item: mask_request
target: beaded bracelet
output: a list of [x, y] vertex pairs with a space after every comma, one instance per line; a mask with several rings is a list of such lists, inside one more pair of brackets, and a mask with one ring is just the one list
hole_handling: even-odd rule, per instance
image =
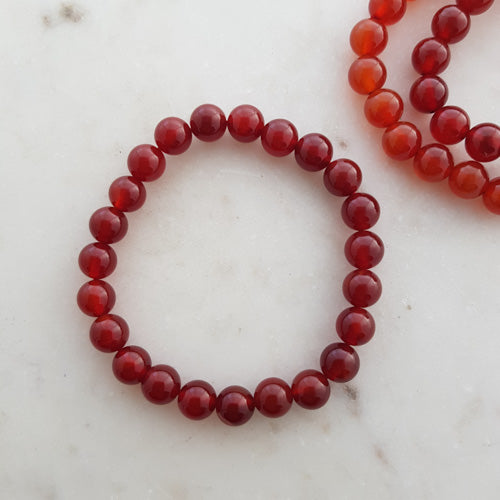
[[[291, 407], [293, 400], [303, 408], [314, 409], [324, 406], [330, 395], [329, 381], [348, 382], [359, 371], [359, 357], [352, 346], [364, 345], [374, 336], [375, 321], [366, 309], [379, 299], [382, 289], [380, 280], [370, 269], [380, 263], [385, 248], [379, 237], [368, 230], [378, 221], [380, 210], [377, 200], [368, 194], [357, 192], [362, 180], [361, 169], [353, 162], [344, 158], [332, 161], [333, 148], [329, 140], [321, 134], [307, 134], [299, 140], [297, 130], [291, 122], [283, 119], [272, 120], [266, 124], [259, 110], [251, 105], [238, 106], [230, 114], [227, 121], [223, 112], [215, 105], [205, 104], [195, 109], [191, 116], [189, 125], [180, 118], [168, 117], [157, 125], [154, 135], [157, 146], [142, 144], [131, 150], [127, 161], [131, 176], [118, 177], [109, 188], [110, 206], [98, 209], [90, 218], [90, 232], [98, 242], [85, 246], [79, 256], [80, 270], [92, 279], [81, 287], [76, 300], [83, 313], [97, 318], [90, 327], [90, 341], [100, 352], [115, 353], [111, 367], [117, 379], [126, 384], [140, 384], [145, 397], [154, 404], [166, 404], [176, 399], [181, 412], [190, 419], [199, 420], [206, 418], [215, 410], [219, 418], [228, 425], [241, 425], [248, 421], [256, 408], [265, 416], [274, 418], [284, 415]], [[211, 142], [221, 138], [227, 128], [236, 141], [246, 143], [261, 139], [262, 146], [272, 156], [283, 157], [293, 152], [299, 166], [310, 172], [324, 171], [323, 177], [324, 185], [331, 194], [346, 197], [340, 213], [345, 224], [356, 231], [347, 240], [344, 250], [347, 260], [356, 268], [343, 281], [343, 295], [352, 306], [341, 312], [336, 322], [336, 329], [341, 341], [329, 344], [322, 352], [319, 361], [321, 371], [314, 369], [302, 370], [289, 385], [281, 378], [271, 377], [260, 381], [253, 394], [241, 386], [228, 386], [217, 395], [214, 389], [207, 381], [195, 380], [181, 385], [179, 373], [169, 365], [153, 365], [149, 354], [141, 347], [127, 344], [129, 337], [129, 327], [124, 319], [110, 312], [115, 303], [115, 291], [104, 279], [116, 269], [117, 255], [110, 245], [122, 239], [129, 228], [125, 213], [137, 210], [144, 204], [146, 197], [144, 183], [158, 179], [165, 170], [165, 153], [177, 156], [189, 148], [193, 135], [202, 141]]]

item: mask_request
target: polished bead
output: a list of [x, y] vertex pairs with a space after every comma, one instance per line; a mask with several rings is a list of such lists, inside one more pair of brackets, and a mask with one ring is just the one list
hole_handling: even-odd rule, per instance
[[369, 270], [356, 270], [347, 275], [343, 283], [343, 293], [346, 300], [356, 307], [368, 307], [376, 303], [380, 298], [382, 291], [382, 285], [377, 275]]
[[446, 84], [439, 76], [423, 76], [416, 81], [415, 81], [410, 90], [410, 100], [413, 106], [419, 111], [425, 113], [433, 113], [444, 106], [448, 98], [448, 89]]
[[99, 243], [92, 243], [84, 247], [80, 252], [78, 260], [81, 271], [88, 276], [94, 279], [101, 279], [106, 277], [113, 273], [116, 268], [117, 262], [117, 256], [114, 250], [108, 244], [97, 242]]
[[97, 317], [107, 314], [113, 307], [116, 300], [116, 296], [113, 288], [108, 283], [101, 280], [92, 280], [81, 286], [77, 295], [77, 302], [79, 307], [84, 314]]
[[430, 182], [438, 182], [443, 180], [449, 176], [454, 164], [453, 156], [446, 146], [439, 144], [430, 144], [421, 148], [417, 153], [414, 159], [414, 169], [417, 175], [423, 180]]
[[365, 101], [364, 109], [364, 113], [369, 123], [376, 127], [385, 128], [397, 122], [403, 114], [404, 106], [402, 99], [396, 92], [388, 89], [380, 89], [370, 94]]
[[370, 341], [374, 335], [375, 331], [375, 322], [371, 314], [365, 309], [357, 307], [352, 307], [346, 309], [339, 314], [336, 323], [336, 330], [342, 341], [350, 345], [363, 345]]
[[178, 396], [181, 387], [179, 374], [174, 368], [168, 365], [160, 364], [151, 367], [145, 375], [141, 383], [141, 390], [146, 399], [151, 402], [159, 405], [166, 404], [172, 401]]
[[483, 194], [487, 186], [489, 178], [487, 173], [483, 166], [479, 163], [474, 161], [468, 161], [456, 165], [452, 170], [449, 177], [449, 185], [451, 190], [458, 196], [462, 198], [469, 199], [475, 198]]
[[155, 129], [154, 137], [159, 149], [170, 155], [178, 155], [183, 153], [190, 147], [192, 140], [192, 133], [188, 124], [183, 120], [177, 117], [167, 117], [159, 122]]
[[384, 254], [384, 246], [380, 238], [375, 234], [369, 231], [360, 231], [351, 235], [347, 240], [344, 247], [345, 256], [350, 264], [359, 269], [368, 269], [374, 267], [381, 262]]
[[456, 43], [462, 40], [467, 34], [470, 28], [470, 16], [454, 5], [449, 5], [440, 9], [433, 17], [431, 25], [433, 35], [438, 38], [448, 43]]
[[500, 127], [491, 123], [483, 123], [476, 126], [469, 131], [466, 136], [465, 143], [466, 149], [471, 158], [479, 162], [490, 162], [500, 157]]
[[388, 37], [387, 31], [384, 25], [375, 19], [366, 19], [357, 23], [352, 30], [350, 34], [350, 44], [353, 51], [360, 56], [375, 56], [381, 53], [387, 45]]
[[456, 0], [457, 6], [463, 11], [470, 15], [477, 15], [482, 13], [489, 9], [493, 4], [495, 0]]
[[493, 179], [489, 182], [483, 195], [483, 200], [485, 205], [488, 210], [495, 214], [500, 215], [500, 177], [498, 177]]
[[360, 362], [359, 357], [355, 350], [349, 345], [342, 343], [332, 343], [325, 348], [322, 353], [320, 359], [320, 363], [322, 371], [327, 378], [335, 382], [342, 383], [350, 381], [355, 377], [359, 370]]
[[446, 106], [436, 111], [433, 116], [430, 123], [430, 130], [434, 138], [437, 141], [447, 145], [456, 144], [462, 141], [466, 136], [470, 126], [469, 118], [467, 114], [463, 109], [453, 106]]
[[359, 231], [368, 229], [375, 225], [379, 218], [380, 214], [380, 207], [376, 199], [371, 195], [364, 193], [354, 193], [344, 201], [341, 211], [342, 217], [346, 225], [354, 229]]
[[226, 119], [222, 110], [217, 106], [210, 104], [205, 104], [196, 108], [191, 115], [190, 122], [192, 133], [200, 140], [206, 142], [212, 142], [217, 140], [224, 135], [226, 128]]
[[128, 168], [134, 178], [143, 182], [150, 182], [158, 179], [165, 172], [165, 158], [161, 150], [151, 145], [144, 144], [135, 147], [130, 153], [127, 160]]
[[329, 140], [324, 135], [316, 133], [312, 133], [304, 136], [297, 142], [295, 149], [295, 158], [300, 167], [301, 167], [305, 170], [313, 172], [322, 170], [326, 168], [330, 162], [333, 154], [333, 147]]
[[316, 370], [311, 369], [307, 369], [296, 375], [292, 384], [292, 394], [295, 401], [298, 405], [306, 409], [317, 409], [325, 405], [330, 396], [330, 386], [328, 381], [324, 374]]
[[408, 122], [398, 122], [387, 128], [382, 137], [382, 145], [386, 154], [393, 159], [401, 161], [410, 159], [415, 156], [420, 147], [422, 138], [421, 134], [417, 127], [413, 124]]
[[293, 398], [291, 389], [286, 382], [279, 378], [273, 377], [264, 380], [259, 383], [255, 391], [254, 397], [255, 407], [264, 415], [268, 417], [275, 418], [280, 417], [287, 413], [291, 406], [293, 401]]
[[113, 207], [103, 207], [94, 212], [89, 221], [89, 228], [91, 233], [94, 237], [97, 240], [104, 243], [115, 243], [121, 240], [126, 235], [128, 228], [128, 222], [125, 214]]
[[241, 105], [232, 110], [228, 118], [227, 123], [228, 130], [232, 137], [240, 142], [247, 143], [257, 140], [260, 136], [264, 127], [264, 119], [262, 113], [255, 107], [251, 105]]
[[112, 369], [115, 376], [122, 383], [130, 385], [139, 384], [143, 380], [151, 365], [151, 359], [147, 351], [138, 346], [132, 345], [121, 349], [116, 353], [112, 363]]
[[447, 43], [436, 38], [426, 38], [418, 43], [412, 53], [412, 63], [415, 70], [422, 75], [435, 75], [441, 73], [448, 67], [450, 60], [450, 51]]
[[262, 145], [267, 152], [273, 156], [280, 157], [286, 156], [294, 150], [298, 140], [298, 134], [297, 130], [293, 124], [287, 120], [283, 119], [276, 119], [267, 123], [261, 133], [261, 139]]
[[371, 17], [379, 20], [386, 25], [396, 24], [404, 15], [406, 11], [406, 0], [370, 0], [369, 5], [369, 10]]
[[352, 63], [348, 73], [348, 78], [351, 88], [356, 92], [360, 94], [369, 94], [383, 86], [385, 82], [387, 74], [384, 64], [378, 59], [376, 57], [362, 56]]
[[251, 417], [253, 415], [255, 406], [252, 394], [248, 390], [241, 386], [233, 385], [222, 390], [218, 396], [216, 402], [216, 412], [221, 421], [231, 426], [238, 426], [247, 422]]
[[126, 345], [129, 337], [129, 329], [128, 325], [124, 319], [117, 315], [111, 314], [107, 314], [99, 317], [95, 320], [91, 326], [89, 334], [90, 340], [94, 347], [100, 351], [108, 353], [117, 351]]
[[336, 196], [348, 196], [356, 192], [362, 181], [362, 174], [358, 165], [351, 160], [342, 158], [334, 161], [328, 165], [324, 172], [323, 181], [326, 188], [330, 193]]
[[184, 385], [181, 389], [178, 398], [178, 406], [181, 412], [188, 418], [194, 420], [201, 420], [209, 417], [214, 410], [216, 402], [216, 394], [214, 388], [207, 382], [200, 380], [194, 380]]
[[129, 212], [137, 210], [143, 206], [146, 198], [146, 191], [142, 182], [130, 176], [124, 176], [116, 179], [111, 185], [109, 189], [109, 197], [112, 204], [118, 210], [125, 212]]

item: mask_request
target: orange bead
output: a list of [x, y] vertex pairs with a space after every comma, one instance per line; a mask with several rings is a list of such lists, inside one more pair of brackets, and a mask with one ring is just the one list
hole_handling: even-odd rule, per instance
[[486, 207], [490, 211], [495, 214], [500, 215], [500, 176], [491, 180], [488, 184], [485, 192], [483, 195], [483, 200]]
[[350, 36], [350, 43], [351, 47], [356, 54], [360, 56], [366, 55], [375, 56], [381, 53], [386, 47], [388, 39], [387, 31], [384, 25], [374, 19], [366, 19], [357, 23], [352, 30]]
[[382, 138], [382, 145], [386, 154], [393, 159], [402, 161], [414, 157], [420, 148], [422, 138], [420, 132], [414, 124], [407, 122], [397, 122], [385, 131]]
[[406, 11], [406, 0], [370, 0], [369, 5], [369, 11], [371, 16], [379, 20], [386, 25], [396, 24], [404, 15]]
[[388, 89], [380, 89], [369, 95], [364, 106], [364, 112], [369, 123], [376, 127], [385, 128], [395, 123], [401, 118], [404, 108], [403, 102], [398, 93]]
[[353, 63], [349, 69], [348, 78], [351, 88], [356, 92], [360, 94], [369, 94], [381, 88], [385, 82], [387, 74], [384, 64], [377, 57], [362, 56]]
[[469, 199], [475, 198], [483, 194], [488, 184], [488, 175], [485, 169], [480, 163], [473, 161], [469, 161], [456, 165], [452, 170], [448, 180], [450, 188], [456, 195], [462, 198]]

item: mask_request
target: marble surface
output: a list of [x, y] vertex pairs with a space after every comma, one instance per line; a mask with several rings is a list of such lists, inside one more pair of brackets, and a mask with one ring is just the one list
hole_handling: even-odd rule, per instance
[[[381, 499], [497, 499], [500, 491], [499, 220], [478, 203], [456, 200], [444, 185], [427, 185], [416, 179], [410, 165], [388, 161], [379, 148], [380, 131], [368, 127], [362, 116], [362, 98], [350, 92], [345, 75], [353, 57], [347, 43], [350, 28], [367, 14], [367, 2], [276, 0], [272, 1], [86, 0], [63, 4], [54, 0], [20, 0], [0, 3], [2, 91], [0, 95], [2, 174], [0, 189], [0, 498], [5, 499]], [[364, 172], [363, 188], [379, 198], [384, 213], [376, 229], [386, 242], [386, 258], [376, 271], [384, 281], [383, 299], [372, 309], [377, 322], [376, 338], [359, 350], [363, 368], [352, 383], [334, 386], [330, 403], [314, 413], [298, 408], [274, 422], [257, 415], [242, 428], [227, 428], [214, 416], [203, 422], [186, 421], [174, 406], [156, 407], [145, 402], [137, 387], [121, 386], [110, 373], [111, 356], [94, 351], [87, 339], [89, 321], [75, 306], [75, 292], [84, 280], [75, 263], [79, 249], [90, 240], [86, 224], [91, 211], [107, 203], [107, 185], [126, 171], [125, 159], [133, 145], [151, 141], [155, 123], [169, 114], [187, 119], [195, 106], [212, 101], [227, 112], [242, 102], [259, 106], [267, 119], [286, 117], [303, 133], [319, 131], [333, 139], [336, 157], [347, 156], [359, 162]], [[205, 378], [219, 390], [233, 382], [253, 389], [261, 378], [273, 375], [290, 380], [298, 370], [316, 366], [322, 347], [336, 338], [333, 326], [337, 313], [346, 306], [339, 285], [349, 268], [341, 252], [348, 233], [339, 220], [340, 200], [333, 199], [321, 188], [321, 176], [300, 172], [292, 160], [266, 157], [258, 144], [238, 145], [227, 136], [217, 144], [195, 144], [185, 156], [170, 159], [166, 175], [148, 189], [148, 201], [142, 212], [131, 215], [129, 236], [117, 246], [119, 269], [109, 280], [118, 292], [117, 311], [131, 324], [131, 341], [147, 348], [155, 361], [176, 365], [183, 379]], [[453, 46], [453, 62], [444, 75], [450, 83], [450, 102], [468, 108], [473, 122], [498, 121], [500, 114], [497, 28], [500, 23], [500, 1], [485, 16], [476, 17], [466, 42]], [[429, 33], [429, 17], [444, 1], [413, 2], [404, 21], [390, 30], [391, 40], [384, 59], [390, 71], [388, 84], [405, 94], [415, 76], [408, 59], [413, 45]]]

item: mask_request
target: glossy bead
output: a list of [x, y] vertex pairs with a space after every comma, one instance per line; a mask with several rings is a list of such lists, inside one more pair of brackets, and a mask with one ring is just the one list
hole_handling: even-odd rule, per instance
[[200, 380], [194, 380], [184, 385], [181, 389], [178, 398], [178, 406], [181, 412], [188, 418], [194, 420], [201, 420], [209, 417], [214, 410], [216, 402], [216, 394], [214, 388], [207, 382]]
[[151, 145], [144, 144], [135, 147], [130, 153], [127, 160], [128, 168], [134, 178], [143, 182], [150, 182], [158, 179], [165, 172], [165, 158], [161, 150]]
[[447, 147], [440, 144], [430, 144], [421, 148], [416, 155], [414, 159], [414, 169], [417, 175], [422, 179], [429, 182], [438, 182], [443, 180], [449, 176], [454, 164], [453, 156]]
[[224, 135], [226, 128], [226, 119], [222, 110], [217, 106], [210, 104], [205, 104], [196, 108], [193, 112], [190, 119], [190, 124], [192, 132], [199, 140], [206, 142], [212, 142], [217, 140]]
[[324, 172], [323, 181], [326, 188], [330, 193], [336, 196], [348, 196], [356, 192], [362, 181], [362, 174], [358, 165], [351, 160], [342, 158], [334, 161], [328, 165]]
[[304, 136], [297, 142], [295, 149], [295, 158], [300, 167], [305, 170], [313, 172], [322, 170], [327, 167], [331, 160], [333, 152], [333, 147], [329, 140], [324, 135], [316, 133], [312, 133]]
[[113, 288], [108, 283], [101, 280], [93, 280], [82, 285], [77, 294], [77, 302], [79, 307], [84, 314], [97, 317], [107, 314], [113, 307], [116, 300], [116, 296]]
[[346, 300], [356, 307], [368, 307], [376, 303], [380, 298], [382, 291], [382, 286], [380, 280], [376, 274], [369, 270], [356, 270], [347, 275], [343, 283], [343, 293]]
[[287, 120], [283, 119], [276, 119], [267, 123], [261, 133], [261, 142], [264, 149], [273, 156], [280, 157], [286, 156], [294, 150], [298, 140], [298, 134], [297, 130], [293, 124]]
[[227, 121], [227, 125], [229, 132], [233, 138], [240, 142], [247, 143], [257, 140], [261, 134], [265, 124], [262, 113], [255, 107], [251, 105], [240, 105], [234, 109], [230, 114]]
[[113, 273], [116, 268], [117, 262], [117, 256], [114, 250], [107, 244], [97, 242], [99, 243], [92, 243], [84, 247], [80, 252], [78, 261], [81, 271], [88, 276], [94, 279], [101, 279], [106, 277]]
[[148, 353], [142, 347], [131, 345], [121, 349], [116, 353], [112, 363], [112, 369], [115, 376], [122, 383], [130, 385], [139, 384], [143, 380], [151, 365], [151, 359]]
[[151, 367], [145, 375], [141, 383], [141, 390], [146, 399], [152, 403], [160, 405], [169, 403], [175, 399], [178, 395], [181, 387], [179, 374], [174, 368], [168, 365], [160, 364]]
[[490, 162], [500, 157], [500, 127], [491, 123], [484, 123], [476, 126], [468, 132], [465, 141], [465, 146], [468, 154], [475, 160], [479, 162]]
[[354, 193], [345, 200], [342, 206], [341, 213], [343, 220], [347, 226], [359, 231], [368, 229], [375, 225], [379, 218], [380, 214], [380, 207], [376, 199], [371, 195], [364, 193]]
[[398, 122], [387, 128], [382, 137], [382, 145], [386, 154], [393, 159], [401, 161], [410, 159], [415, 156], [420, 147], [422, 138], [421, 133], [414, 124], [407, 122]]
[[89, 228], [91, 233], [94, 237], [97, 240], [104, 243], [115, 243], [121, 240], [126, 235], [128, 228], [128, 222], [125, 214], [113, 207], [103, 207], [94, 212], [89, 221]]
[[291, 406], [293, 401], [293, 398], [291, 389], [286, 382], [279, 378], [273, 377], [264, 380], [259, 383], [255, 391], [254, 397], [255, 407], [264, 415], [271, 418], [275, 418], [280, 417], [287, 413]]
[[436, 76], [424, 76], [415, 81], [410, 90], [410, 100], [413, 106], [419, 111], [425, 113], [433, 113], [444, 106], [448, 98], [448, 89], [446, 83], [440, 78]]
[[448, 43], [456, 43], [465, 38], [470, 28], [470, 16], [454, 5], [449, 5], [440, 9], [434, 16], [432, 20], [431, 27], [434, 36]]
[[373, 338], [375, 331], [375, 322], [371, 314], [365, 309], [357, 307], [352, 307], [346, 309], [339, 314], [336, 323], [336, 330], [341, 340], [347, 344], [356, 346], [365, 344]]
[[369, 5], [369, 10], [371, 17], [379, 20], [386, 25], [391, 25], [397, 23], [404, 15], [406, 11], [406, 0], [370, 0]]
[[192, 140], [192, 133], [188, 124], [183, 120], [177, 117], [167, 117], [159, 122], [155, 129], [154, 137], [159, 149], [170, 155], [178, 155], [183, 153], [190, 147]]
[[324, 374], [316, 370], [311, 369], [307, 369], [296, 375], [292, 384], [292, 394], [295, 401], [298, 405], [306, 409], [317, 409], [325, 405], [329, 398], [331, 392], [329, 383]]
[[122, 348], [127, 343], [129, 336], [129, 329], [128, 325], [124, 319], [117, 315], [111, 314], [107, 314], [97, 318], [90, 327], [89, 337], [91, 342], [95, 348], [102, 352], [110, 353], [111, 352], [115, 352]]
[[493, 179], [489, 182], [483, 195], [483, 201], [487, 209], [492, 213], [500, 215], [500, 177], [498, 177]]
[[412, 63], [415, 70], [422, 75], [435, 75], [441, 73], [448, 67], [450, 60], [450, 51], [448, 45], [443, 41], [436, 38], [426, 38], [418, 43], [414, 49], [412, 55]]
[[222, 390], [218, 396], [216, 402], [216, 412], [221, 421], [231, 426], [238, 426], [247, 422], [251, 417], [253, 415], [255, 406], [252, 394], [248, 390], [241, 386], [233, 385]]
[[387, 30], [383, 24], [374, 19], [366, 19], [357, 23], [352, 30], [350, 34], [350, 44], [353, 51], [360, 56], [375, 56], [381, 53], [385, 48], [387, 44], [388, 38]]
[[477, 15], [482, 13], [489, 9], [493, 4], [495, 0], [456, 0], [457, 7], [458, 7], [463, 11], [470, 15]]
[[374, 267], [380, 263], [384, 254], [384, 246], [380, 238], [375, 234], [369, 231], [360, 231], [351, 235], [347, 240], [344, 247], [344, 252], [347, 259], [350, 264], [359, 269], [368, 269]]
[[131, 176], [124, 176], [116, 179], [111, 185], [109, 189], [109, 198], [113, 206], [117, 209], [124, 212], [131, 212], [137, 210], [143, 206], [146, 198], [146, 191], [143, 183]]
[[446, 106], [436, 111], [433, 116], [430, 123], [430, 130], [435, 140], [447, 145], [456, 144], [462, 141], [466, 136], [470, 126], [469, 118], [467, 114], [463, 109], [453, 106]]
[[320, 359], [320, 363], [322, 371], [327, 378], [335, 382], [344, 383], [353, 379], [359, 371], [360, 362], [359, 357], [355, 350], [349, 345], [342, 343], [332, 343], [325, 348], [322, 353]]
[[362, 56], [352, 63], [348, 73], [349, 84], [354, 91], [360, 94], [369, 94], [383, 86], [385, 82], [387, 74], [384, 64], [378, 59], [376, 57]]
[[487, 173], [483, 166], [479, 163], [474, 161], [468, 161], [456, 165], [452, 170], [448, 179], [450, 188], [456, 195], [462, 198], [469, 199], [475, 198], [483, 194], [487, 186], [489, 178]]
[[365, 101], [364, 109], [364, 113], [369, 123], [376, 127], [385, 128], [397, 122], [403, 114], [404, 106], [402, 99], [396, 92], [388, 89], [380, 89], [370, 94]]

